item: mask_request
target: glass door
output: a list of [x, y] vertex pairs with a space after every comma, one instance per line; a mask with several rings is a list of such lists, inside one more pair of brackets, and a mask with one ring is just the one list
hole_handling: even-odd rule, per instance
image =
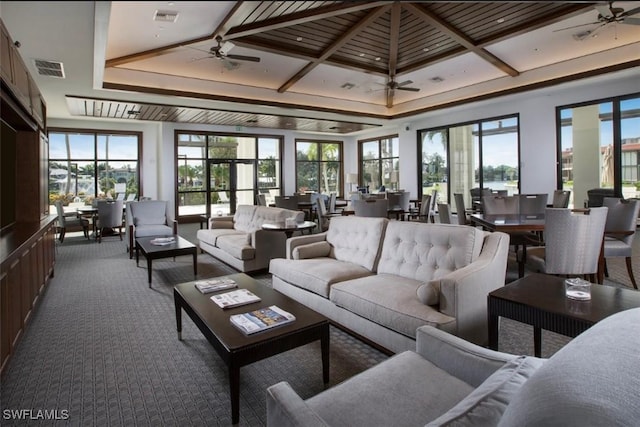
[[234, 215], [236, 208], [239, 204], [250, 205], [254, 205], [254, 195], [256, 194], [255, 161], [251, 160], [227, 159], [214, 159], [207, 162], [208, 191], [207, 216]]

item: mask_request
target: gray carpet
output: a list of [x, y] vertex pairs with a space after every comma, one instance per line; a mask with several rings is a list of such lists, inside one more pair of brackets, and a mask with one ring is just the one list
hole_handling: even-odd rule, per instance
[[[2, 419], [1, 425], [148, 426], [231, 425], [227, 368], [188, 317], [183, 316], [183, 341], [177, 340], [172, 290], [175, 284], [193, 280], [191, 256], [153, 261], [153, 289], [148, 288], [146, 262], [137, 267], [134, 260], [129, 260], [124, 243], [111, 236], [99, 244], [69, 233], [62, 245], [58, 244], [55, 274], [37, 308], [11, 360], [2, 382], [1, 410], [31, 409], [34, 417], [38, 410], [58, 411], [58, 415], [68, 414], [68, 419], [55, 422], [38, 420], [21, 421]], [[285, 379], [304, 399], [323, 391], [319, 342], [241, 368], [240, 426], [256, 426], [265, 425], [265, 388]], [[387, 356], [332, 326], [330, 364], [332, 386], [384, 360]], [[516, 322], [501, 321], [500, 350], [533, 355], [533, 341], [531, 328]], [[205, 253], [198, 257], [198, 277], [209, 277], [236, 272]], [[543, 331], [543, 356], [548, 356], [564, 345], [569, 338]], [[196, 225], [180, 225], [180, 233], [191, 241], [195, 238]], [[254, 277], [270, 286], [270, 277], [265, 273]], [[611, 275], [619, 269], [614, 264]]]

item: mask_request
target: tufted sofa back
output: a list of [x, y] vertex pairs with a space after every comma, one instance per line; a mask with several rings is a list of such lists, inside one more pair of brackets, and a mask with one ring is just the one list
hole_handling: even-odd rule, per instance
[[302, 222], [304, 219], [304, 212], [285, 209], [274, 207], [247, 205], [238, 205], [234, 217], [234, 229], [249, 233], [261, 229], [262, 224], [267, 223], [284, 223], [286, 218], [296, 217], [296, 222]]
[[379, 256], [381, 243], [385, 233], [385, 229], [389, 220], [386, 218], [382, 218], [347, 216], [340, 216], [331, 218], [329, 230], [327, 232], [326, 240], [331, 246], [331, 252], [330, 256], [338, 260], [349, 262], [359, 265], [371, 271], [375, 271]]
[[387, 225], [378, 266], [377, 272], [397, 275], [426, 282], [430, 280], [438, 279], [451, 272], [464, 267], [477, 259], [481, 251], [484, 239], [484, 233], [477, 228], [462, 225], [436, 224], [414, 222], [392, 221]]

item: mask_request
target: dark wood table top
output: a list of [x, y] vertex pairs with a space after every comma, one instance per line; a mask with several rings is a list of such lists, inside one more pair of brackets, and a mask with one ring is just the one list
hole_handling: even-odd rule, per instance
[[554, 314], [590, 323], [595, 323], [615, 313], [640, 306], [640, 292], [606, 285], [591, 284], [591, 300], [584, 301], [574, 300], [566, 297], [563, 277], [534, 273], [506, 285], [490, 293], [489, 297], [521, 304]]
[[[196, 248], [194, 244], [178, 235], [166, 235], [168, 236], [136, 237], [136, 242], [145, 254], [150, 254], [164, 252], [173, 252]], [[175, 239], [174, 243], [163, 245], [155, 245], [150, 242], [159, 237], [174, 237]]]
[[[238, 273], [225, 276], [236, 281], [239, 288], [247, 289], [260, 297], [262, 301], [233, 308], [222, 309], [209, 298], [216, 293], [203, 294], [197, 290], [193, 282], [188, 282], [177, 285], [174, 289], [197, 314], [217, 340], [225, 349], [229, 353], [237, 352], [263, 342], [279, 338], [290, 333], [319, 326], [328, 322], [327, 318], [292, 299], [260, 283], [244, 273]], [[230, 323], [230, 316], [266, 307], [274, 305], [296, 316], [296, 320], [289, 324], [246, 336]], [[220, 293], [228, 292], [229, 290], [217, 292]]]
[[543, 214], [534, 215], [514, 214], [494, 215], [480, 214], [476, 213], [469, 216], [471, 221], [476, 224], [484, 227], [490, 230], [507, 232], [512, 231], [543, 231], [545, 227], [545, 215]]

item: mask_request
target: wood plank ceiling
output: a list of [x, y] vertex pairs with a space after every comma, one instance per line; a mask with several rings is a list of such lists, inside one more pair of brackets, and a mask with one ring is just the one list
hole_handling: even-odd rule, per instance
[[[106, 61], [106, 67], [112, 67], [163, 54], [169, 50], [218, 37], [239, 46], [305, 60], [306, 64], [278, 88], [278, 92], [286, 92], [317, 66], [324, 63], [386, 77], [387, 106], [392, 108], [395, 90], [417, 90], [410, 87], [410, 81], [402, 81], [401, 76], [463, 54], [472, 52], [508, 75], [514, 77], [520, 75], [518, 70], [486, 49], [487, 45], [511, 38], [573, 16], [593, 7], [594, 2], [574, 2], [534, 1], [510, 2], [493, 1], [421, 2], [375, 1], [371, 2], [313, 1], [251, 1], [238, 3], [210, 35]], [[239, 112], [225, 115], [202, 111], [200, 119], [213, 124], [224, 124], [228, 122], [253, 120], [278, 126], [285, 119], [260, 115], [253, 117], [235, 117]], [[367, 127], [364, 123], [318, 123], [317, 129], [352, 129], [356, 126]], [[308, 125], [303, 118], [292, 125], [301, 131]]]

